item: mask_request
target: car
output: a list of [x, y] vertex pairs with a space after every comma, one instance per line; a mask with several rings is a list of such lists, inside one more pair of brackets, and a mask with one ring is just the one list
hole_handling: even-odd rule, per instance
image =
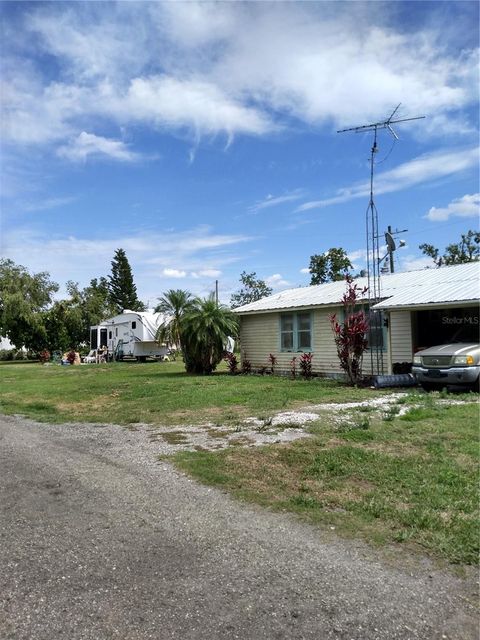
[[434, 390], [453, 385], [458, 386], [466, 386], [478, 390], [480, 377], [480, 344], [473, 342], [452, 342], [452, 343], [435, 346], [419, 351], [414, 356], [413, 361], [412, 372], [419, 384], [426, 390]]

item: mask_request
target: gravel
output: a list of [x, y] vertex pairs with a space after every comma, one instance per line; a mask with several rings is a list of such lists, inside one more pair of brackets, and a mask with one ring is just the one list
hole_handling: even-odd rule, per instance
[[235, 502], [223, 493], [195, 483], [157, 455], [162, 445], [149, 437], [148, 429], [133, 431], [109, 425], [41, 424], [16, 417], [0, 417], [0, 637], [5, 640], [107, 639], [258, 640], [264, 639], [407, 640], [433, 639], [470, 640], [477, 637], [475, 575], [468, 572], [462, 577], [416, 556], [375, 551], [361, 543], [337, 539], [334, 531], [323, 531], [291, 517]]

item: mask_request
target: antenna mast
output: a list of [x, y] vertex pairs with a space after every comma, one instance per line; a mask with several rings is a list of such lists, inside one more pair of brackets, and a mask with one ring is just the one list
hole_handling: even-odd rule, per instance
[[[393, 119], [402, 103], [399, 103], [389, 117], [385, 120], [365, 125], [338, 130], [337, 133], [348, 132], [364, 132], [373, 131], [374, 136], [370, 159], [370, 198], [366, 213], [367, 276], [368, 288], [368, 297], [369, 311], [381, 298], [380, 259], [380, 251], [378, 227], [378, 213], [374, 199], [374, 177], [375, 155], [378, 151], [377, 140], [377, 134], [379, 129], [387, 129], [393, 137], [395, 141], [399, 139], [391, 125], [425, 118], [425, 116], [420, 116], [408, 118]], [[377, 339], [370, 349], [372, 374], [377, 373], [383, 373], [383, 348]], [[370, 327], [376, 329], [376, 335], [382, 329], [380, 314], [374, 312], [370, 317]]]

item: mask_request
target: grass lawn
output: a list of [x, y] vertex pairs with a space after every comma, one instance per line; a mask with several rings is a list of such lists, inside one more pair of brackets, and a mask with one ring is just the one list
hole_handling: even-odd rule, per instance
[[[177, 453], [172, 459], [178, 466], [201, 481], [227, 490], [237, 497], [275, 509], [293, 512], [325, 528], [347, 536], [359, 536], [376, 544], [401, 543], [455, 563], [472, 564], [478, 560], [478, 435], [479, 415], [474, 394], [452, 396], [454, 400], [468, 400], [472, 404], [444, 406], [442, 395], [408, 392], [387, 409], [375, 410], [370, 407], [328, 411], [308, 427], [313, 437], [281, 445]], [[246, 417], [266, 418], [276, 412], [317, 404], [371, 399], [390, 392], [351, 388], [331, 380], [293, 380], [272, 376], [229, 376], [224, 369], [211, 376], [186, 376], [181, 362], [145, 364], [121, 363], [75, 367], [6, 364], [1, 366], [0, 408], [5, 414], [21, 414], [41, 421], [58, 422], [76, 421], [133, 424], [172, 425], [172, 439], [179, 439], [178, 426], [206, 422], [228, 426], [232, 430]]]
[[279, 510], [293, 512], [345, 536], [362, 537], [376, 544], [400, 543], [454, 563], [473, 564], [478, 561], [479, 522], [478, 515], [478, 407], [474, 405], [442, 406], [437, 395], [412, 394], [399, 401], [413, 404], [404, 415], [398, 416], [402, 403], [383, 414], [355, 410], [348, 418], [333, 414], [310, 427], [315, 437], [289, 444], [246, 449], [232, 448], [217, 452], [177, 453], [174, 461], [182, 469], [204, 482], [230, 491], [237, 497]]
[[134, 423], [173, 424], [208, 421], [217, 423], [237, 421], [246, 416], [260, 417], [276, 410], [289, 409], [314, 403], [364, 399], [380, 394], [367, 389], [352, 389], [331, 380], [294, 381], [274, 376], [229, 376], [223, 366], [213, 376], [187, 376], [181, 362], [160, 363], [119, 363], [73, 367], [30, 365], [18, 366], [7, 364], [1, 366], [0, 410], [7, 414], [20, 414], [42, 421], [56, 422], [77, 421], [128, 424]]

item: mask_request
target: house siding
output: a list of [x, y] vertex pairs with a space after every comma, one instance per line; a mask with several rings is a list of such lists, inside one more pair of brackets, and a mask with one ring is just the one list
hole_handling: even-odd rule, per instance
[[[240, 320], [240, 338], [241, 358], [250, 361], [254, 370], [269, 366], [269, 353], [273, 354], [277, 358], [276, 371], [281, 372], [290, 372], [292, 358], [297, 356], [297, 372], [298, 370], [298, 360], [301, 356], [301, 352], [281, 352], [280, 347], [280, 313], [274, 312], [247, 316], [242, 316]], [[334, 375], [342, 373], [339, 363], [330, 323], [330, 317], [332, 313], [341, 311], [341, 307], [330, 307], [326, 309], [311, 310], [312, 318], [312, 367], [315, 374], [328, 375]], [[371, 373], [371, 359], [368, 351], [364, 357], [364, 373]], [[388, 372], [388, 353], [386, 350], [383, 354], [384, 372]], [[285, 309], [285, 313], [291, 311]]]
[[411, 310], [399, 310], [390, 312], [390, 318], [391, 354], [391, 359], [392, 363], [412, 362], [413, 354], [412, 327], [411, 314]]

